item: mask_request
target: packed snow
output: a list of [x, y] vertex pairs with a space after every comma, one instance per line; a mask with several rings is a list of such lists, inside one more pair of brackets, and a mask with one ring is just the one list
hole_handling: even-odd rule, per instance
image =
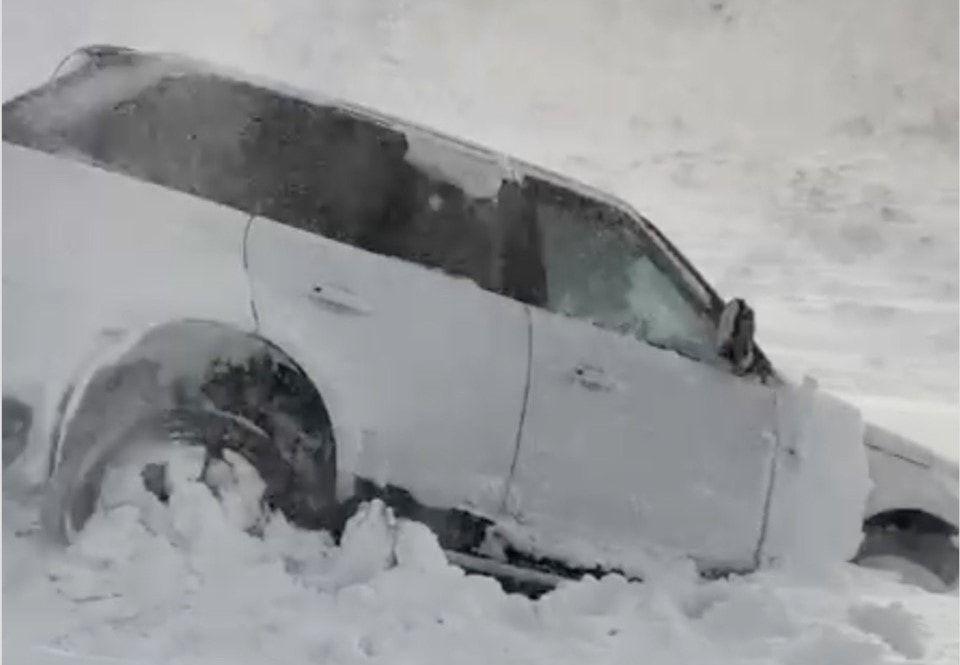
[[[523, 2], [301, 0], [232, 2], [7, 1], [3, 18], [3, 99], [44, 81], [69, 49], [96, 41], [190, 53], [222, 64], [363, 103], [507, 151], [615, 192], [650, 217], [725, 296], [744, 296], [757, 311], [760, 342], [780, 370], [817, 376], [821, 387], [856, 403], [873, 420], [958, 458], [957, 4], [948, 0], [811, 0], [682, 0]], [[703, 582], [682, 562], [649, 570], [642, 585], [614, 576], [568, 583], [537, 601], [504, 593], [495, 581], [451, 567], [424, 526], [396, 519], [379, 503], [362, 506], [337, 547], [326, 534], [300, 531], [258, 507], [257, 480], [237, 458], [216, 473], [218, 499], [188, 471], [196, 461], [184, 450], [168, 506], [146, 491], [130, 467], [116, 470], [87, 529], [67, 551], [48, 543], [37, 527], [37, 496], [3, 482], [3, 649], [11, 663], [385, 662], [649, 663], [956, 663], [959, 656], [957, 595], [933, 595], [897, 582], [897, 575], [840, 564], [773, 567], [745, 577]]]

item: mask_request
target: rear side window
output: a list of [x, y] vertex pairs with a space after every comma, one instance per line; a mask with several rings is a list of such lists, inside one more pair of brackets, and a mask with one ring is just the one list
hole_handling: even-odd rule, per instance
[[105, 67], [84, 68], [3, 106], [4, 140], [56, 153], [67, 154], [140, 179], [182, 191], [378, 253], [396, 257], [470, 279], [486, 289], [526, 301], [539, 297], [522, 262], [534, 248], [529, 232], [533, 223], [519, 187], [493, 160], [444, 145], [441, 140], [409, 136], [404, 132], [334, 106], [317, 105], [257, 86], [206, 73], [169, 68], [145, 55]]

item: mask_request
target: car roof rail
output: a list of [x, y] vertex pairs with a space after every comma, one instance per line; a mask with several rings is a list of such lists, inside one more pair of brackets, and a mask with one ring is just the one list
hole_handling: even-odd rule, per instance
[[[141, 53], [134, 48], [108, 44], [91, 44], [74, 49], [61, 59], [53, 71], [49, 80], [53, 80], [64, 74], [89, 64], [100, 65], [116, 59], [128, 59]], [[72, 67], [67, 71], [63, 71], [69, 62], [78, 56], [82, 56], [74, 67]]]

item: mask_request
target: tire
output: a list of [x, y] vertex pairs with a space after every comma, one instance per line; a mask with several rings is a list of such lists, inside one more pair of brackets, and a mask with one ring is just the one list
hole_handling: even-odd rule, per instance
[[204, 446], [209, 460], [223, 459], [223, 450], [234, 450], [256, 469], [265, 484], [264, 500], [269, 510], [280, 510], [291, 523], [305, 529], [319, 529], [335, 527], [339, 515], [335, 498], [336, 474], [327, 453], [333, 446], [330, 432], [321, 433], [321, 437], [308, 437], [285, 418], [267, 430], [229, 412], [179, 409], [166, 413], [166, 428], [171, 438], [181, 443]]
[[893, 525], [867, 527], [859, 552], [854, 561], [861, 566], [897, 572], [903, 581], [933, 592], [944, 592], [957, 588], [958, 576], [958, 550], [955, 536], [940, 532], [930, 532], [899, 528]]

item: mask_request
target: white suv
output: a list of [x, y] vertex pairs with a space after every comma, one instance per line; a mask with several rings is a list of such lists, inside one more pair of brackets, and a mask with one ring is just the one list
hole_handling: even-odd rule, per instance
[[[533, 166], [352, 105], [288, 90], [176, 56], [99, 46], [74, 53], [50, 82], [3, 105], [3, 448], [6, 482], [43, 490], [45, 523], [68, 540], [93, 512], [104, 467], [148, 432], [162, 432], [175, 446], [204, 445], [208, 462], [232, 448], [256, 468], [266, 484], [263, 501], [303, 527], [338, 530], [355, 502], [376, 496], [433, 527], [451, 557], [470, 568], [549, 582], [556, 576], [611, 569], [639, 577], [649, 556], [690, 556], [705, 574], [746, 571], [780, 557], [910, 559], [949, 585], [956, 581], [957, 467], [871, 426], [864, 427], [856, 410], [808, 386], [793, 386], [779, 378], [753, 340], [753, 313], [740, 299], [725, 303], [650, 222], [616, 199]], [[143, 467], [143, 480], [162, 502], [166, 492], [162, 458]], [[877, 485], [870, 491], [867, 456]]]

